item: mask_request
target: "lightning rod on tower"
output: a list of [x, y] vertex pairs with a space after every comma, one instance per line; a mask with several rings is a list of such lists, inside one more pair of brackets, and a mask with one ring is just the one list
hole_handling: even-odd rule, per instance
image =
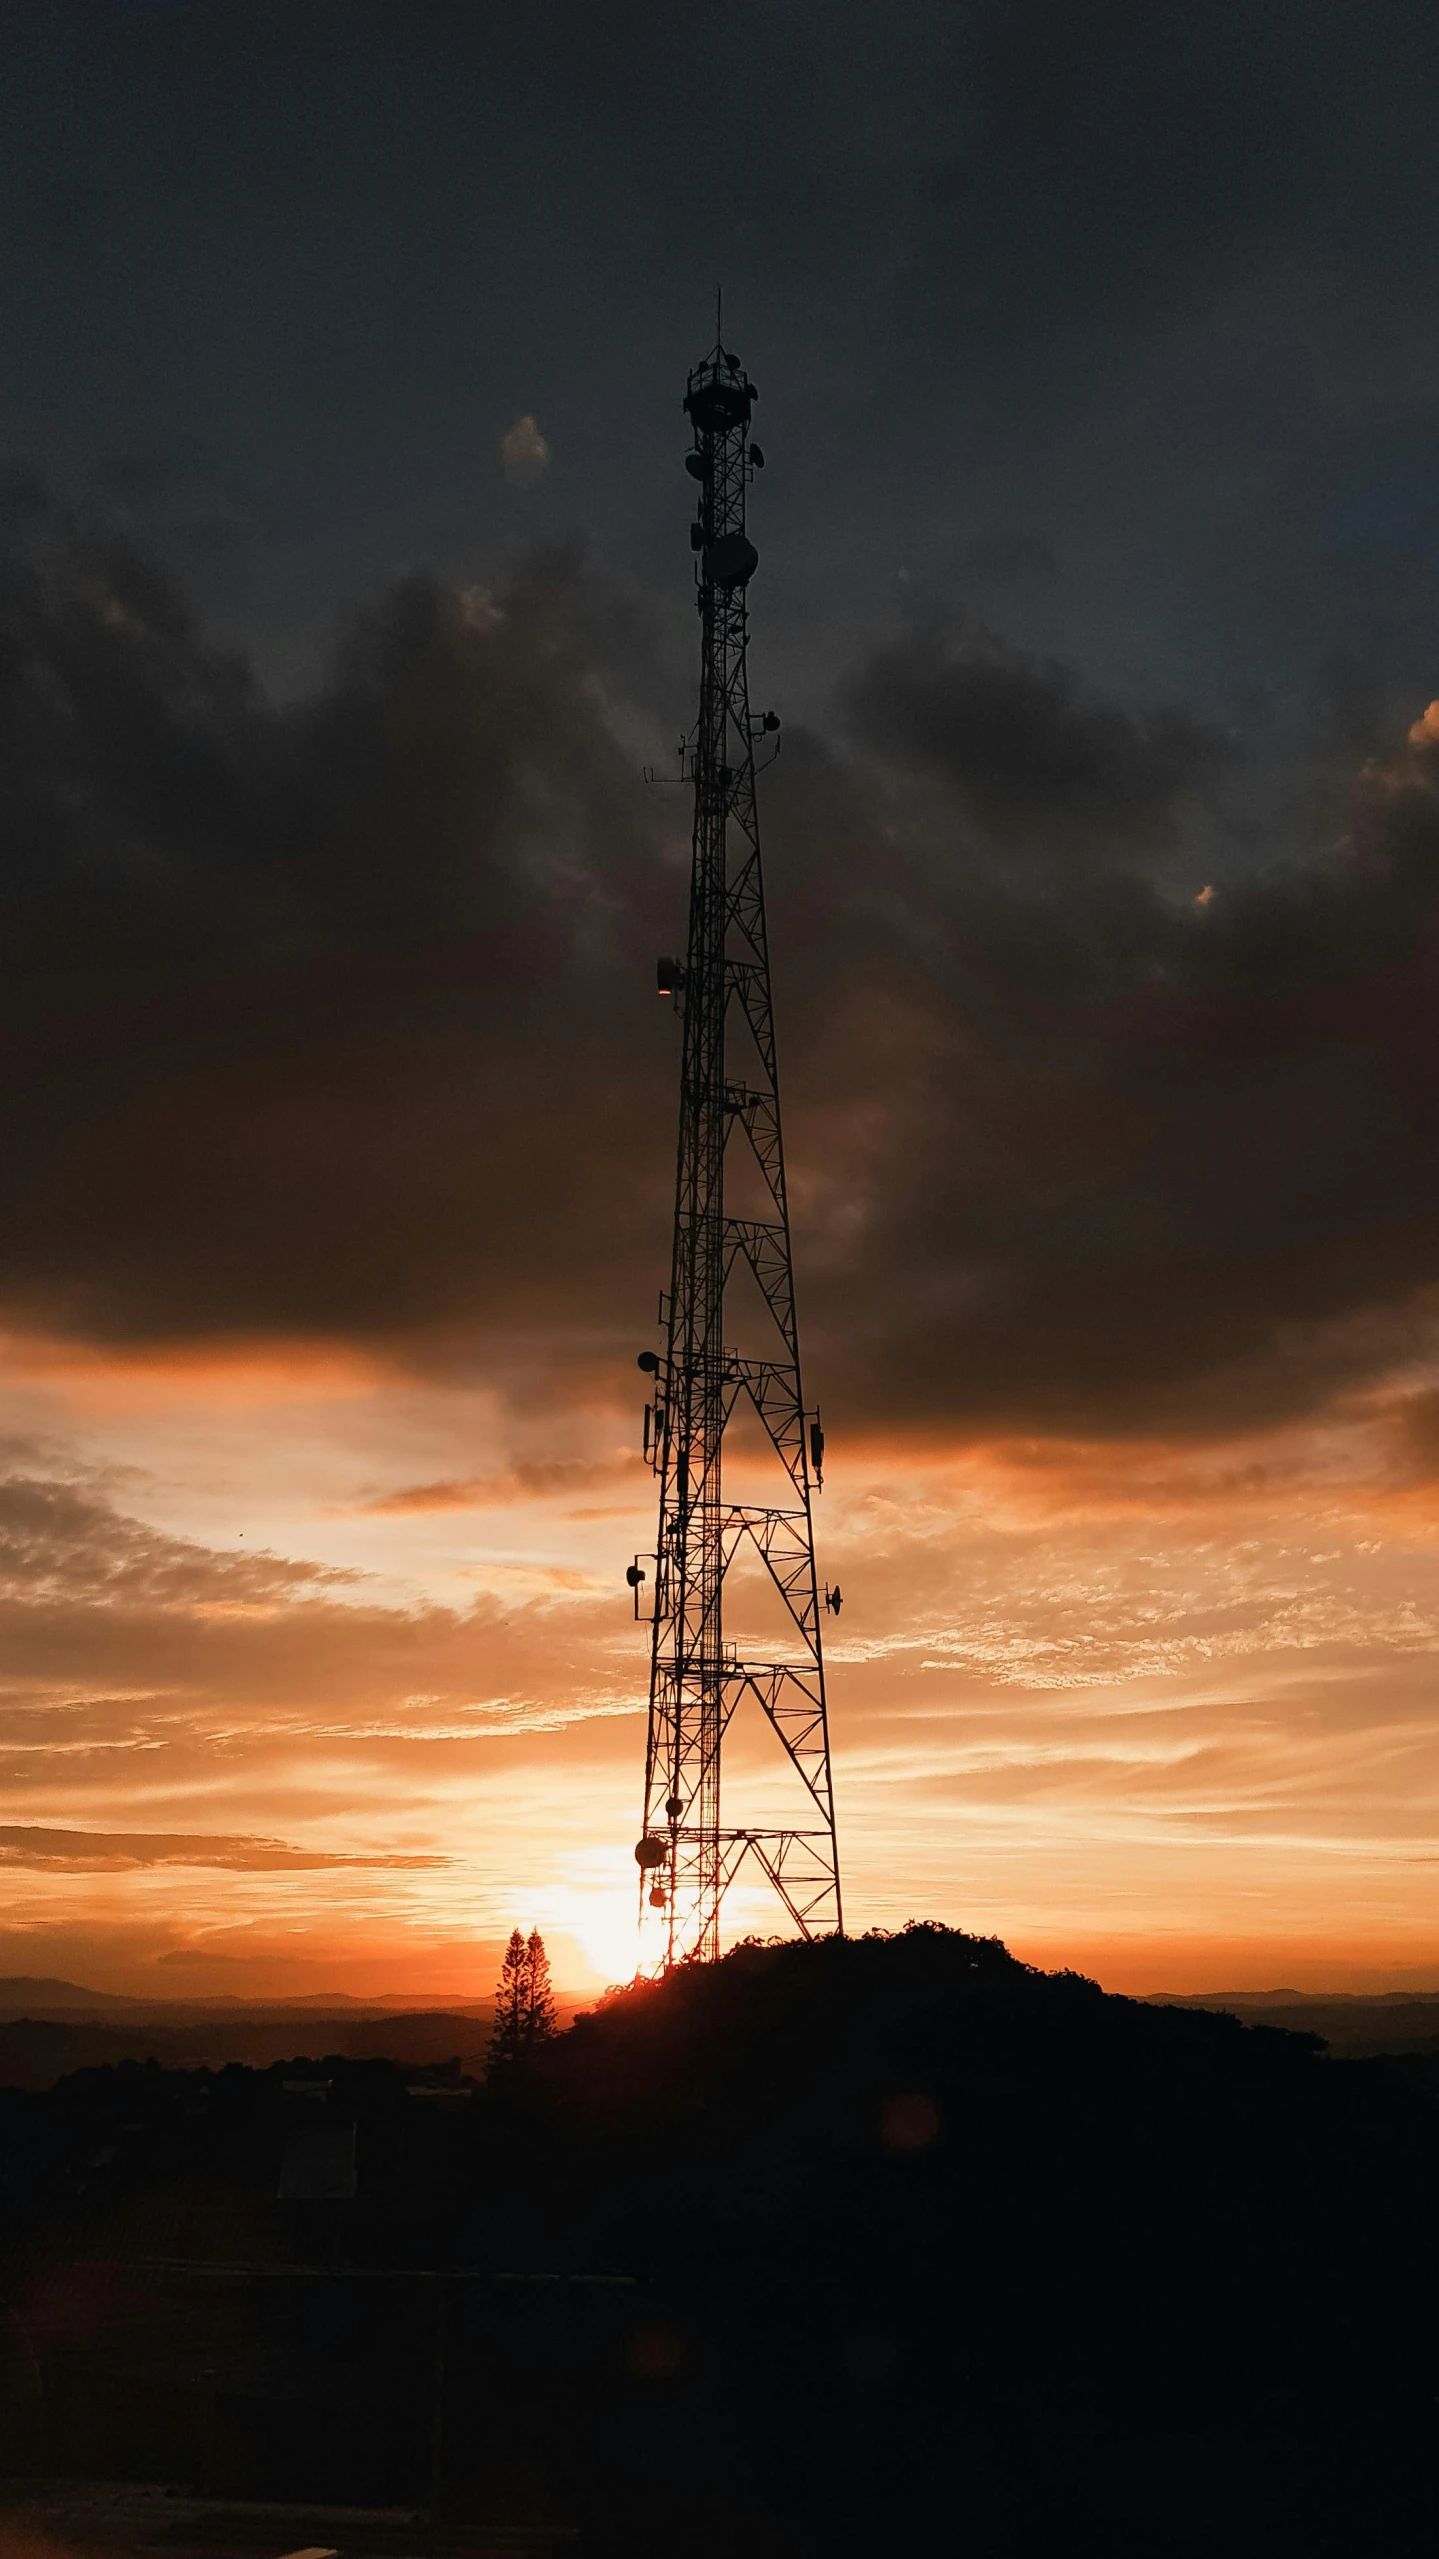
[[[684, 405], [694, 439], [684, 461], [699, 496], [692, 536], [702, 640], [699, 715], [688, 743], [694, 804], [687, 956], [659, 962], [659, 991], [673, 995], [683, 1021], [676, 1200], [670, 1289], [659, 1304], [665, 1346], [638, 1361], [655, 1383], [644, 1443], [659, 1483], [643, 1826], [635, 1857], [650, 1904], [664, 1915], [665, 1965], [718, 1956], [721, 1902], [745, 1863], [759, 1867], [802, 1936], [841, 1930], [842, 1911], [811, 1501], [822, 1474], [823, 1430], [803, 1401], [756, 796], [755, 739], [779, 728], [773, 714], [751, 719], [747, 675], [747, 588], [759, 558], [746, 530], [746, 487], [764, 457], [748, 433], [757, 390], [718, 335], [712, 353], [690, 374]], [[726, 1828], [721, 1813], [721, 1752], [733, 1713], [746, 1695], [756, 1701], [801, 1781], [799, 1821], [789, 1828]], [[781, 1602], [782, 1659], [742, 1659], [724, 1637], [725, 1582], [739, 1558], [761, 1564]], [[727, 1501], [721, 1468], [726, 1430], [742, 1399], [751, 1407], [789, 1482], [777, 1505]], [[756, 1283], [767, 1335], [753, 1356], [726, 1343], [726, 1288], [743, 1265]], [[758, 1177], [759, 1216], [727, 1214], [726, 1165], [732, 1149], [744, 1148]], [[637, 1560], [628, 1573], [638, 1607], [644, 1573]]]

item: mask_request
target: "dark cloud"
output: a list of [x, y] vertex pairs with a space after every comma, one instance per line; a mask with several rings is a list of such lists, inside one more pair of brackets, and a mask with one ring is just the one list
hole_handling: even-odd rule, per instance
[[[645, 793], [619, 734], [603, 595], [577, 558], [553, 561], [491, 596], [412, 578], [354, 622], [323, 687], [277, 707], [238, 657], [210, 648], [154, 562], [108, 532], [30, 505], [0, 583], [7, 656], [0, 720], [7, 930], [0, 951], [5, 1124], [0, 1152], [0, 1301], [8, 1320], [115, 1346], [311, 1338], [506, 1379], [530, 1403], [608, 1383], [647, 1317], [667, 1243], [675, 1044], [648, 991], [650, 952], [673, 942], [684, 902], [683, 799]], [[1439, 1273], [1439, 1088], [1431, 1029], [1439, 964], [1439, 802], [1432, 745], [1405, 742], [1355, 684], [1346, 693], [1347, 807], [1328, 735], [1282, 805], [1261, 768], [1264, 720], [1246, 738], [1174, 706], [1109, 699], [1061, 665], [931, 617], [869, 658], [843, 690], [844, 745], [795, 732], [766, 790], [802, 1278], [814, 1384], [839, 1411], [882, 1425], [1086, 1430], [1231, 1426], [1300, 1409], [1406, 1356]], [[55, 1490], [6, 1497], [16, 1573], [180, 1573], [185, 1564], [75, 1541]], [[237, 1603], [293, 1594], [295, 1568], [257, 1559], [233, 1566]], [[494, 1483], [465, 1480], [378, 1496], [391, 1508], [497, 1499]], [[565, 1491], [518, 1472], [507, 1492]]]
[[573, 574], [540, 572], [494, 598], [410, 581], [353, 626], [331, 683], [297, 709], [272, 707], [239, 660], [207, 648], [157, 567], [129, 545], [50, 516], [15, 546], [0, 584], [7, 672], [0, 698], [7, 992], [3, 1295], [21, 1317], [111, 1342], [246, 1334], [375, 1337], [484, 1322], [523, 1332], [570, 1310], [580, 1252], [602, 1292], [633, 1216], [612, 1179], [658, 1051], [635, 1038], [652, 934], [638, 925], [657, 873], [652, 805], [605, 722]]
[[1110, 859], [1132, 845], [1151, 858], [1175, 838], [1177, 800], [1218, 761], [1223, 744], [1215, 733], [1170, 707], [1134, 712], [1084, 696], [1070, 669], [1037, 662], [991, 638], [956, 650], [942, 626], [917, 632], [873, 658], [847, 692], [848, 723], [861, 742], [896, 764], [932, 768], [953, 785], [990, 840], [1008, 851], [1030, 840], [1050, 855], [1064, 842], [1088, 843]]
[[[944, 649], [928, 636], [881, 659], [850, 693], [855, 725], [887, 758], [870, 780], [869, 848], [884, 844], [883, 886], [868, 878], [863, 820], [833, 807], [834, 979], [846, 1032], [825, 1047], [831, 1111], [863, 1124], [856, 1021], [872, 1020], [882, 1065], [849, 1218], [834, 1196], [829, 1297], [820, 1297], [847, 1385], [877, 1419], [992, 1421], [997, 1426], [1222, 1430], [1306, 1408], [1351, 1380], [1414, 1356], [1439, 1268], [1439, 1069], [1430, 1032], [1439, 977], [1439, 808], [1431, 749], [1391, 746], [1391, 763], [1356, 780], [1345, 839], [1306, 843], [1302, 807], [1263, 873], [1232, 862], [1213, 897], [1197, 903], [1221, 829], [1212, 803], [1196, 822], [1185, 806], [1216, 754], [1215, 740], [1184, 718], [1093, 705], [1054, 672]], [[842, 946], [864, 934], [864, 966]]]

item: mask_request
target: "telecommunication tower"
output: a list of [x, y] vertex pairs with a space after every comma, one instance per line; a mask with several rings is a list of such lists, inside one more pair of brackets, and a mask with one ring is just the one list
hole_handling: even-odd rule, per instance
[[[642, 1891], [664, 1916], [665, 1964], [717, 1957], [722, 1899], [747, 1860], [760, 1868], [803, 1936], [843, 1927], [812, 1508], [824, 1458], [820, 1416], [803, 1402], [756, 797], [755, 742], [779, 730], [773, 713], [751, 719], [747, 673], [747, 587], [759, 559], [746, 531], [746, 489], [764, 456], [749, 434], [756, 389], [718, 335], [712, 353], [690, 374], [684, 406], [694, 437], [684, 465], [697, 485], [698, 513], [692, 532], [702, 639], [699, 715], [689, 739], [694, 805], [687, 956], [658, 964], [659, 991], [673, 995], [683, 1023], [672, 1279], [658, 1310], [665, 1348], [639, 1357], [655, 1388], [646, 1416], [646, 1451], [660, 1480], [643, 1825], [636, 1852]], [[721, 1753], [731, 1718], [746, 1695], [757, 1702], [802, 1783], [795, 1826], [726, 1828], [721, 1813]], [[782, 1605], [782, 1659], [742, 1659], [724, 1636], [725, 1583], [739, 1559], [762, 1565]], [[743, 1398], [751, 1407], [789, 1482], [779, 1505], [727, 1502], [721, 1473], [726, 1430]], [[745, 1356], [726, 1343], [726, 1289], [744, 1265], [757, 1285], [764, 1339]], [[741, 1147], [757, 1170], [758, 1217], [726, 1214], [726, 1164]], [[629, 1572], [638, 1612], [646, 1574], [638, 1557]], [[825, 1590], [823, 1605], [837, 1612], [840, 1592]]]

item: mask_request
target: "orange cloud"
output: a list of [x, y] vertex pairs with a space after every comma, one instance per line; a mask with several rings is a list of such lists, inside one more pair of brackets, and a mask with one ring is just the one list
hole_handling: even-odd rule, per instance
[[92, 1832], [19, 1825], [0, 1825], [0, 1865], [69, 1873], [118, 1873], [140, 1868], [184, 1866], [260, 1874], [356, 1868], [419, 1871], [440, 1870], [454, 1861], [440, 1854], [334, 1853], [295, 1847], [276, 1840], [199, 1835]]
[[649, 1482], [649, 1474], [638, 1455], [628, 1454], [615, 1460], [597, 1463], [568, 1459], [522, 1462], [499, 1474], [401, 1487], [366, 1501], [362, 1506], [368, 1514], [381, 1516], [498, 1508], [529, 1500], [548, 1500], [628, 1480]]

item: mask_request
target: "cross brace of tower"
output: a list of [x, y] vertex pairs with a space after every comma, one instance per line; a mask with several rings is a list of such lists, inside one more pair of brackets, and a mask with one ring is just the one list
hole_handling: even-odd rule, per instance
[[[721, 341], [689, 377], [684, 405], [694, 438], [685, 465], [697, 485], [698, 513], [692, 532], [702, 639], [699, 714], [688, 741], [694, 804], [688, 938], [684, 962], [660, 962], [660, 989], [674, 994], [683, 1025], [675, 1215], [670, 1288], [659, 1301], [664, 1350], [640, 1356], [654, 1383], [645, 1446], [660, 1483], [652, 1597], [650, 1691], [642, 1834], [635, 1854], [651, 1906], [664, 1914], [665, 1965], [717, 1956], [724, 1895], [747, 1864], [766, 1878], [795, 1929], [807, 1937], [843, 1927], [812, 1503], [821, 1480], [823, 1433], [802, 1386], [756, 793], [756, 740], [778, 729], [774, 716], [751, 718], [747, 674], [747, 588], [759, 559], [746, 530], [746, 489], [764, 457], [749, 433], [756, 388]], [[726, 1827], [721, 1812], [721, 1753], [732, 1716], [745, 1698], [756, 1703], [801, 1781], [801, 1817], [793, 1827]], [[759, 1564], [782, 1605], [781, 1659], [743, 1659], [724, 1636], [725, 1587], [737, 1561]], [[789, 1482], [786, 1500], [766, 1506], [727, 1500], [722, 1477], [726, 1432], [742, 1402], [752, 1409]], [[752, 1276], [769, 1326], [764, 1350], [743, 1355], [725, 1340], [726, 1290], [742, 1264]], [[743, 1144], [758, 1171], [762, 1216], [726, 1214], [726, 1161]], [[637, 1594], [647, 1578], [637, 1558], [629, 1576]]]

